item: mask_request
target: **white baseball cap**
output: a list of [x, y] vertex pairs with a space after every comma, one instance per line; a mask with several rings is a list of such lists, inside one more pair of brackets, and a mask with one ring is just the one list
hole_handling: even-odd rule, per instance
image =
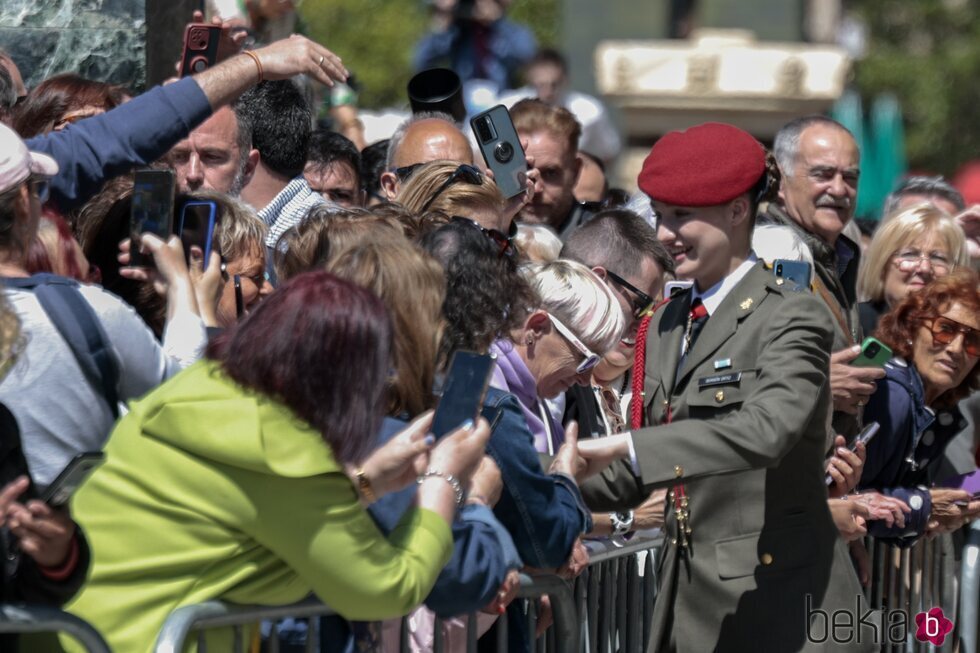
[[51, 178], [58, 173], [58, 165], [55, 160], [46, 155], [29, 151], [24, 142], [14, 131], [5, 125], [0, 124], [0, 194], [12, 189], [22, 183], [33, 174]]

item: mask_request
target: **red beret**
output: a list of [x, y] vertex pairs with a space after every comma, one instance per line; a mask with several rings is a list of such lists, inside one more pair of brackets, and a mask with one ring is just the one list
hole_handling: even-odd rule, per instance
[[685, 130], [669, 132], [656, 142], [645, 160], [638, 178], [638, 187], [653, 199], [667, 204], [681, 206], [710, 206], [724, 204], [752, 188], [765, 171], [765, 150], [755, 138], [743, 130], [725, 123], [705, 123]]

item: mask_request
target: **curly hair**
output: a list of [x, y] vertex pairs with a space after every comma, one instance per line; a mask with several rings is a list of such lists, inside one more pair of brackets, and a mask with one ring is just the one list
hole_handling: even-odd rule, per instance
[[443, 311], [446, 323], [442, 341], [442, 360], [447, 362], [449, 354], [459, 349], [486, 352], [495, 339], [508, 336], [511, 331], [519, 327], [532, 307], [537, 304], [537, 298], [529, 283], [520, 273], [514, 258], [498, 255], [498, 246], [474, 224], [465, 220], [453, 220], [426, 234], [420, 239], [420, 245], [443, 265], [446, 274], [447, 288]]
[[[976, 314], [980, 314], [980, 276], [971, 269], [957, 268], [948, 275], [936, 279], [918, 291], [910, 294], [883, 316], [875, 335], [897, 355], [911, 362], [915, 338], [923, 321], [942, 315], [955, 304], [959, 304]], [[980, 388], [980, 367], [975, 360], [973, 369], [958, 386], [938, 397], [936, 404], [942, 406], [950, 406]]]

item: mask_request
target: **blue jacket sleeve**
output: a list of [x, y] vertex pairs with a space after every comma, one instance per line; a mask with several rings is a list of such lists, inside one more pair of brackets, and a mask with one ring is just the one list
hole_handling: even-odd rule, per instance
[[155, 88], [108, 112], [75, 123], [62, 131], [41, 135], [26, 141], [28, 149], [50, 155], [59, 164], [60, 172], [51, 182], [51, 199], [60, 210], [69, 210], [82, 204], [99, 191], [104, 181], [124, 173], [136, 166], [146, 165], [158, 159], [199, 124], [211, 115], [212, 110], [205, 94], [192, 78], [184, 78], [172, 84]]
[[544, 473], [529, 430], [517, 399], [511, 395], [491, 390], [496, 399], [484, 408], [484, 416], [494, 425], [487, 450], [500, 469], [504, 485], [501, 497], [494, 509], [494, 513], [513, 538], [520, 556], [526, 565], [542, 568], [557, 568], [567, 561], [576, 538], [591, 528], [591, 516], [575, 483], [564, 477]]
[[868, 531], [873, 537], [886, 540], [903, 548], [910, 546], [918, 540], [925, 532], [931, 511], [931, 496], [928, 490], [924, 488], [888, 488], [881, 491], [884, 495], [898, 499], [909, 505], [912, 513], [905, 513], [906, 525], [901, 528], [895, 525], [889, 528], [883, 520], [869, 522]]

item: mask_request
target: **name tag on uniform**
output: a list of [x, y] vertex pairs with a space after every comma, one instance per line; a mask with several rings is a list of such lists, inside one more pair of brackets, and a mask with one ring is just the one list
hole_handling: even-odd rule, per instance
[[715, 375], [698, 379], [698, 385], [699, 389], [702, 388], [720, 385], [735, 384], [739, 383], [742, 375], [742, 372], [734, 372], [729, 374]]

